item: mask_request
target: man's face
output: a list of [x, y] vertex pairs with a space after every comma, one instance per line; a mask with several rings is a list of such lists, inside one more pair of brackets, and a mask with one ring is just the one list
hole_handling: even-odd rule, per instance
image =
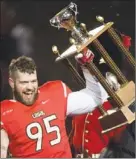
[[35, 104], [34, 103], [37, 97], [38, 93], [38, 85], [37, 74], [35, 70], [34, 73], [31, 74], [27, 73], [22, 73], [18, 71], [15, 73], [14, 84], [14, 88], [13, 88], [15, 99], [24, 104], [28, 106], [29, 105]]

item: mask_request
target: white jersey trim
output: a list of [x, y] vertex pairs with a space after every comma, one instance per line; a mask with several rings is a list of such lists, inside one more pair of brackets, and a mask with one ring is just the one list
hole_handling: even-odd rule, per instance
[[63, 88], [64, 92], [64, 96], [66, 99], [67, 95], [67, 90], [66, 85], [62, 82], [61, 81]]

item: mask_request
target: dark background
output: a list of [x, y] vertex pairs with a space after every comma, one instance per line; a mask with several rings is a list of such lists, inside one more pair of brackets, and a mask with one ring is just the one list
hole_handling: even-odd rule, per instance
[[[18, 24], [22, 24], [32, 29], [33, 33], [33, 41], [32, 45], [33, 51], [28, 55], [34, 58], [36, 64], [37, 62], [39, 83], [40, 85], [47, 81], [51, 80], [55, 80], [59, 79], [64, 81], [73, 90], [77, 90], [81, 87], [78, 86], [71, 73], [62, 63], [54, 63], [55, 57], [52, 52], [52, 45], [57, 45], [61, 52], [65, 50], [70, 46], [69, 41], [70, 34], [63, 29], [58, 30], [50, 25], [49, 20], [57, 13], [71, 2], [70, 0], [20, 0], [8, 1], [0, 1], [1, 10], [0, 27], [0, 33], [1, 37], [0, 42], [0, 76], [1, 74], [0, 83], [0, 99], [12, 98], [11, 91], [8, 84], [8, 67], [10, 60], [24, 54], [17, 51], [18, 40], [11, 36], [12, 29]], [[87, 26], [88, 30], [93, 29], [101, 25], [96, 21], [96, 15], [104, 16], [106, 22], [112, 21], [115, 23], [114, 26], [118, 31], [127, 35], [131, 37], [132, 46], [130, 48], [131, 53], [134, 57], [135, 52], [134, 48], [135, 42], [135, 1], [133, 0], [83, 0], [73, 0], [78, 6], [78, 10], [79, 14], [77, 19], [81, 22], [84, 22]], [[115, 52], [114, 57], [121, 69], [125, 74], [129, 80], [134, 79], [134, 73], [126, 62], [122, 56]], [[130, 137], [127, 135], [122, 138], [127, 140]], [[134, 147], [131, 141], [129, 147]], [[70, 123], [67, 123], [67, 127], [71, 128], [70, 127]], [[108, 43], [105, 38], [103, 43]], [[123, 144], [127, 145], [128, 141]], [[110, 47], [112, 48], [112, 44]]]
[[[1, 69], [3, 66], [5, 71], [8, 65], [10, 60], [15, 57], [19, 56], [19, 55], [16, 49], [16, 40], [10, 36], [12, 28], [19, 24], [24, 24], [32, 29], [34, 34], [33, 41], [33, 52], [29, 55], [33, 57], [37, 64], [38, 68], [38, 73], [40, 85], [49, 80], [53, 80], [60, 79], [67, 83], [73, 90], [77, 89], [78, 87], [75, 82], [71, 76], [71, 73], [67, 69], [62, 63], [54, 63], [55, 57], [53, 54], [51, 49], [53, 44], [57, 45], [61, 52], [65, 50], [69, 45], [70, 47], [69, 41], [70, 33], [63, 29], [58, 30], [50, 25], [49, 20], [57, 13], [72, 1], [66, 0], [30, 0], [24, 1], [26, 0], [19, 1], [15, 1], [1, 1], [1, 43], [0, 60], [2, 64]], [[111, 21], [115, 22], [114, 27], [122, 33], [129, 35], [132, 39], [132, 45], [130, 50], [134, 56], [135, 33], [134, 35], [135, 23], [134, 25], [135, 19], [135, 0], [120, 0], [116, 1], [108, 0], [73, 0], [78, 6], [78, 10], [79, 14], [77, 19], [81, 22], [84, 22], [87, 26], [88, 30], [95, 29], [93, 28], [97, 27], [101, 25], [96, 21], [96, 15], [100, 15], [104, 16], [106, 22]], [[6, 83], [7, 77], [5, 74], [6, 77], [3, 84]]]
[[[20, 56], [26, 53], [19, 53], [17, 49], [17, 40], [11, 36], [12, 29], [18, 24], [22, 24], [32, 29], [33, 33], [33, 41], [32, 45], [33, 51], [28, 55], [33, 57], [36, 62], [38, 67], [38, 71], [39, 83], [40, 85], [49, 80], [53, 80], [60, 79], [68, 84], [73, 91], [79, 88], [71, 74], [67, 69], [61, 62], [56, 64], [54, 61], [55, 57], [53, 54], [51, 49], [53, 44], [57, 45], [60, 51], [61, 52], [65, 50], [70, 46], [69, 41], [70, 33], [63, 29], [58, 30], [50, 25], [49, 20], [57, 13], [62, 9], [68, 5], [72, 1], [66, 0], [44, 0], [42, 1], [38, 0], [6, 1], [2, 0], [1, 3], [1, 27], [0, 34], [1, 32], [0, 55], [0, 63], [2, 80], [1, 81], [2, 99], [10, 97], [10, 93], [8, 83], [8, 76], [7, 71], [8, 65], [11, 59]], [[88, 30], [93, 29], [101, 25], [101, 24], [96, 21], [96, 15], [104, 16], [105, 22], [114, 21], [114, 27], [120, 32], [130, 36], [132, 39], [132, 45], [130, 50], [134, 56], [135, 33], [134, 35], [135, 23], [135, 0], [122, 0], [118, 1], [106, 0], [73, 0], [78, 6], [78, 11], [79, 13], [77, 18], [80, 22], [84, 22], [87, 26]], [[134, 74], [130, 69], [124, 62], [116, 52], [115, 57], [120, 65], [123, 66], [123, 70], [129, 79], [133, 78]], [[106, 43], [109, 42], [105, 40]]]
[[[17, 52], [17, 40], [11, 37], [11, 30], [18, 24], [24, 24], [29, 27], [33, 30], [33, 50], [29, 56], [33, 57], [37, 64], [38, 68], [38, 73], [39, 81], [40, 85], [49, 80], [53, 80], [60, 79], [67, 83], [71, 89], [76, 90], [79, 88], [71, 74], [67, 69], [61, 62], [56, 64], [54, 61], [55, 57], [53, 54], [51, 49], [53, 44], [57, 45], [61, 52], [66, 49], [70, 46], [69, 41], [70, 33], [63, 29], [58, 30], [50, 25], [49, 20], [57, 13], [71, 2], [70, 0], [24, 0], [17, 1], [1, 1], [1, 37], [0, 63], [2, 74], [1, 73], [2, 79], [1, 83], [2, 93], [2, 99], [6, 98], [10, 96], [7, 79], [8, 79], [7, 70], [8, 65], [11, 59], [21, 55]], [[132, 45], [130, 50], [134, 56], [135, 33], [134, 35], [135, 23], [135, 0], [119, 0], [115, 1], [109, 0], [73, 0], [78, 6], [78, 10], [79, 14], [77, 19], [81, 22], [84, 22], [87, 26], [88, 30], [94, 29], [96, 27], [100, 26], [100, 23], [97, 22], [95, 17], [98, 15], [104, 16], [105, 22], [114, 21], [114, 27], [122, 33], [129, 35], [132, 39]], [[130, 79], [133, 75], [133, 73], [128, 71], [127, 73], [125, 67], [125, 72]], [[120, 63], [123, 67], [123, 62], [121, 58]], [[116, 55], [117, 60], [120, 55]]]

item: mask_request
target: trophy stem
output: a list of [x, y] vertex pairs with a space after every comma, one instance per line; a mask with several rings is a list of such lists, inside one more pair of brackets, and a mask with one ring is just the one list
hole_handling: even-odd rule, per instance
[[116, 64], [109, 55], [107, 51], [105, 49], [101, 44], [98, 39], [95, 39], [92, 43], [95, 47], [97, 50], [102, 56], [109, 66], [114, 72], [122, 83], [124, 84], [128, 82], [126, 78], [120, 70]]
[[84, 34], [83, 34], [80, 29], [79, 27], [78, 29], [78, 27], [74, 25], [72, 28], [72, 37], [77, 39], [75, 40], [80, 43], [84, 42], [86, 37], [88, 36]]
[[119, 37], [112, 27], [108, 29], [108, 32], [113, 41], [121, 51], [125, 54], [126, 58], [133, 68], [134, 70], [135, 68], [135, 60], [131, 54], [132, 53], [128, 50], [127, 49], [123, 44], [120, 39]]
[[108, 93], [110, 97], [111, 96], [116, 103], [119, 108], [121, 108], [124, 104], [123, 103], [117, 95], [110, 87], [101, 73], [95, 65], [91, 62], [90, 64], [87, 64], [87, 67], [91, 74], [92, 72], [97, 78], [103, 86]]

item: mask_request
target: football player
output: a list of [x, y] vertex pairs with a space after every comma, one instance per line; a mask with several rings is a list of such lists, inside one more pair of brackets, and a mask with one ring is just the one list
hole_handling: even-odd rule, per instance
[[108, 97], [107, 93], [102, 86], [94, 76], [90, 74], [88, 70], [84, 68], [82, 68], [86, 81], [86, 88], [76, 92], [72, 92], [62, 81], [51, 81], [44, 84], [40, 87], [38, 87], [38, 83], [36, 67], [34, 60], [32, 58], [24, 56], [19, 57], [19, 58], [12, 60], [9, 66], [9, 85], [11, 86], [13, 94], [13, 99], [9, 100], [5, 100], [0, 103], [1, 109], [1, 119], [0, 123], [1, 127], [0, 134], [1, 132], [1, 158], [7, 158], [7, 150], [9, 150], [13, 157], [36, 158], [71, 158], [71, 153], [68, 138], [66, 134], [65, 123], [66, 116], [70, 115], [74, 115], [83, 114], [88, 112], [92, 112], [95, 108], [103, 103]]

